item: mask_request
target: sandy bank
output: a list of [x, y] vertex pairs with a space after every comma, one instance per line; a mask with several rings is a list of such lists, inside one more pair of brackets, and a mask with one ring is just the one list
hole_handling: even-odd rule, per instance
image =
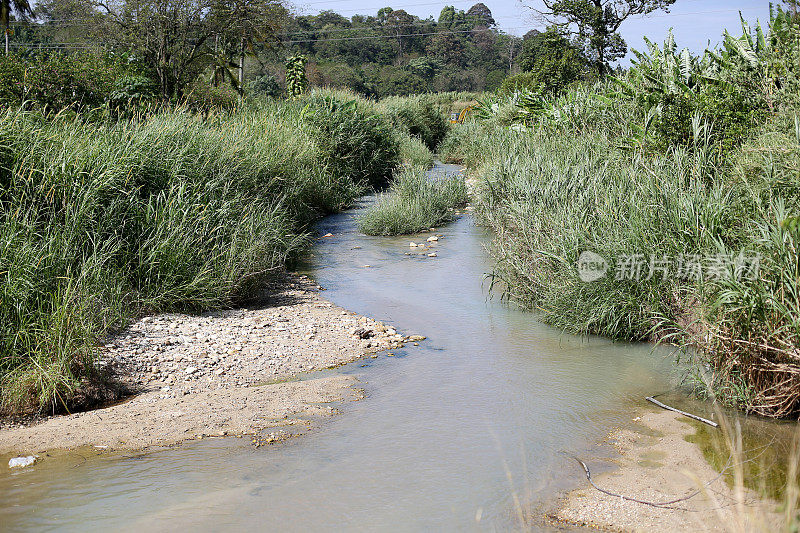
[[105, 344], [100, 364], [108, 367], [136, 394], [119, 404], [81, 413], [47, 418], [31, 425], [0, 424], [0, 455], [35, 454], [49, 449], [94, 446], [104, 449], [136, 449], [157, 445], [168, 445], [207, 436], [252, 434], [269, 428], [293, 426], [292, 433], [308, 425], [308, 418], [334, 412], [328, 403], [359, 396], [353, 377], [331, 376], [286, 382], [297, 374], [337, 366], [400, 344], [406, 339], [390, 327], [337, 307], [319, 296], [316, 285], [302, 277], [288, 276], [276, 281], [269, 298], [255, 307], [207, 313], [197, 316], [173, 314], [142, 318]]
[[[585, 483], [586, 487], [567, 494], [551, 517], [557, 521], [611, 531], [774, 531], [779, 520], [772, 502], [762, 500], [754, 493], [746, 489], [736, 491], [707, 462], [698, 446], [684, 439], [695, 431], [686, 418], [678, 414], [666, 411], [647, 411], [631, 423], [629, 427], [617, 430], [610, 435], [609, 440], [619, 453], [616, 463], [618, 467], [610, 472], [591, 476], [599, 487], [614, 493], [650, 502], [666, 502], [685, 497], [701, 488], [701, 493], [687, 500], [674, 503], [667, 508], [660, 508], [629, 501], [604, 494]], [[592, 469], [592, 458], [581, 458], [588, 466]]]

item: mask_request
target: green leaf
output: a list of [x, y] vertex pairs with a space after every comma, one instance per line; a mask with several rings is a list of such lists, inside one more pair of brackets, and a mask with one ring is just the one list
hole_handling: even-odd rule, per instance
[[798, 233], [798, 230], [800, 230], [800, 216], [791, 216], [784, 219], [780, 222], [780, 227], [784, 230], [791, 233]]
[[688, 48], [684, 48], [680, 54], [680, 59], [679, 63], [681, 75], [687, 84], [690, 80], [692, 72], [692, 58]]

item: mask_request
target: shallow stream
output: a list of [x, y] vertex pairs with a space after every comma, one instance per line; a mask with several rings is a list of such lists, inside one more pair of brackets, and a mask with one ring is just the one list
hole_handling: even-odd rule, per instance
[[[507, 529], [519, 526], [519, 510], [535, 509], [583, 479], [579, 466], [559, 453], [562, 449], [591, 458], [608, 452], [595, 445], [613, 425], [629, 421], [644, 404], [643, 397], [675, 387], [675, 366], [668, 352], [646, 344], [629, 344], [567, 335], [542, 325], [533, 313], [519, 311], [489, 293], [487, 275], [493, 266], [485, 248], [490, 236], [467, 215], [437, 232], [443, 236], [435, 246], [438, 257], [408, 255], [410, 238], [367, 237], [356, 232], [356, 209], [323, 219], [317, 227], [318, 235], [334, 234], [318, 241], [308, 258], [307, 272], [328, 290], [323, 295], [340, 306], [385, 321], [407, 334], [425, 334], [429, 339], [394, 352], [397, 356], [361, 360], [333, 371], [357, 376], [366, 394], [365, 400], [340, 404], [342, 414], [325, 421], [308, 435], [271, 447], [254, 449], [247, 439], [217, 439], [189, 443], [177, 448], [127, 456], [64, 459], [57, 465], [0, 475], [0, 530], [106, 530], [249, 529], [312, 530], [458, 530]], [[534, 529], [548, 529], [546, 523], [533, 523]]]

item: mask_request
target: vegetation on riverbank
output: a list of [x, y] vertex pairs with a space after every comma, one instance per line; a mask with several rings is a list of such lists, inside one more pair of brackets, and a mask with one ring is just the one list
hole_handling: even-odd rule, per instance
[[[499, 262], [494, 275], [513, 300], [540, 311], [546, 322], [580, 333], [596, 333], [620, 339], [664, 339], [693, 346], [697, 376], [723, 402], [768, 416], [800, 416], [800, 298], [798, 290], [798, 164], [800, 149], [797, 18], [777, 10], [767, 29], [744, 27], [741, 36], [726, 35], [722, 48], [699, 58], [677, 48], [671, 36], [662, 47], [651, 43], [626, 76], [587, 88], [578, 86], [552, 98], [525, 92], [483, 98], [473, 122], [454, 128], [439, 150], [451, 160], [466, 163], [482, 180], [479, 186], [480, 218], [498, 233], [493, 248]], [[586, 250], [606, 259], [607, 274], [592, 282], [582, 281], [576, 263]]]
[[432, 158], [429, 149], [381, 113], [376, 104], [348, 93], [323, 91], [290, 101], [250, 102], [235, 111], [208, 111], [201, 116], [180, 108], [120, 120], [70, 113], [53, 115], [11, 107], [0, 112], [0, 128], [4, 133], [0, 154], [0, 333], [0, 381], [3, 410], [68, 407], [75, 392], [100, 378], [95, 363], [104, 334], [143, 313], [171, 311], [196, 311], [224, 307], [254, 295], [265, 276], [282, 265], [308, 243], [307, 225], [319, 215], [341, 209], [370, 187], [387, 182], [400, 163], [401, 154], [426, 163]]

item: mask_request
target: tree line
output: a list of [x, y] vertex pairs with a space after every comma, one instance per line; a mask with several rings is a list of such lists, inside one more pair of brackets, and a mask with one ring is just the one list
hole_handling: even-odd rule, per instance
[[6, 27], [7, 50], [19, 60], [57, 54], [102, 54], [105, 62], [117, 62], [116, 70], [131, 74], [118, 83], [122, 96], [137, 97], [145, 90], [162, 99], [179, 99], [188, 94], [213, 92], [281, 94], [285, 89], [286, 56], [304, 57], [307, 78], [312, 86], [346, 87], [368, 96], [404, 95], [424, 92], [513, 90], [521, 87], [540, 92], [557, 92], [572, 83], [605, 75], [613, 62], [628, 51], [617, 30], [628, 17], [667, 8], [676, 0], [547, 0], [540, 9], [532, 10], [543, 26], [518, 38], [499, 29], [489, 8], [480, 1], [465, 11], [446, 5], [437, 17], [421, 18], [402, 9], [382, 8], [373, 15], [358, 14], [348, 18], [330, 10], [314, 15], [296, 15], [280, 0], [45, 0], [34, 7], [25, 0], [1, 0], [0, 20]]

